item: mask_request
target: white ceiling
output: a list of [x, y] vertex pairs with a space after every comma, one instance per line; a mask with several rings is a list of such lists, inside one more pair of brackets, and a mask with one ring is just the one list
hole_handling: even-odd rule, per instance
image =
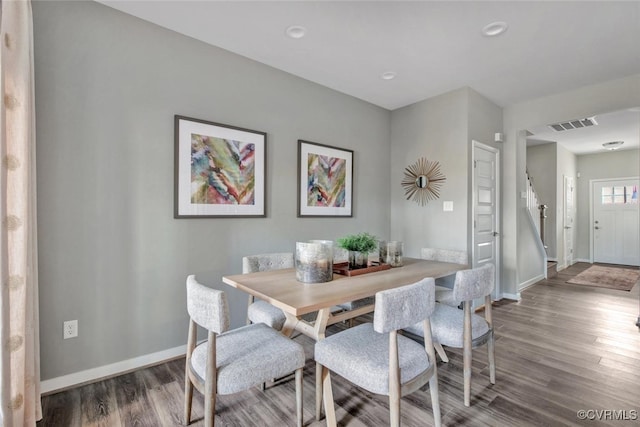
[[[535, 135], [528, 139], [529, 145], [534, 145], [552, 142], [557, 142], [576, 155], [607, 151], [601, 144], [614, 141], [624, 141], [623, 145], [618, 150], [638, 149], [640, 145], [640, 108], [629, 109], [593, 116], [598, 125], [558, 132], [545, 125], [528, 130]], [[568, 119], [585, 119], [583, 118], [564, 118]]]
[[[138, 1], [103, 0], [99, 2], [132, 15], [391, 110], [467, 85], [503, 107], [523, 101], [634, 74], [640, 73], [640, 1], [581, 1], [577, 2], [533, 1], [275, 1]], [[503, 35], [491, 38], [483, 35], [481, 29], [493, 21], [505, 21], [509, 27]], [[308, 31], [304, 38], [292, 39], [285, 36], [285, 29], [292, 25], [303, 25]], [[398, 73], [394, 80], [384, 80], [379, 76], [388, 70]]]

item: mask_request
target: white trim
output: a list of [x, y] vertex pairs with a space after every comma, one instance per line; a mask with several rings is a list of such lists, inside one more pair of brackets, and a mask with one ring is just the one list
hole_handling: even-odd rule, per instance
[[93, 382], [104, 378], [113, 376], [158, 363], [182, 356], [186, 354], [186, 345], [182, 345], [177, 347], [125, 360], [111, 364], [85, 370], [42, 381], [40, 386], [42, 394], [47, 394], [65, 389], [82, 384]]
[[[562, 204], [563, 214], [563, 259], [563, 268], [572, 265], [574, 261], [574, 256], [576, 243], [575, 226], [577, 223], [575, 220], [577, 216], [576, 213], [576, 188], [574, 176], [563, 175], [563, 200]], [[571, 202], [573, 211], [572, 222], [571, 224], [567, 224], [567, 182], [570, 182], [572, 197]], [[571, 233], [571, 238], [572, 252], [570, 257], [569, 257], [566, 245], [567, 239], [567, 234]], [[557, 253], [557, 246], [556, 251]]]
[[519, 291], [518, 293], [514, 294], [508, 293], [504, 293], [502, 294], [502, 298], [507, 299], [518, 301], [522, 300], [521, 299], [521, 296]]
[[591, 259], [581, 258], [577, 258], [573, 260], [576, 262], [578, 262], [593, 263], [589, 260]]
[[540, 275], [530, 279], [523, 283], [518, 287], [518, 290], [521, 291], [535, 284], [540, 281], [545, 279], [545, 275]]
[[[496, 185], [495, 204], [495, 224], [498, 229], [498, 234], [496, 239], [494, 259], [495, 265], [495, 288], [493, 294], [495, 296], [502, 295], [502, 268], [501, 263], [502, 255], [501, 240], [502, 242], [501, 195], [502, 188], [501, 175], [501, 151], [497, 148], [485, 144], [476, 140], [472, 139], [471, 174], [472, 210], [471, 215], [472, 221], [475, 221], [476, 210], [475, 171], [475, 152], [476, 148], [491, 152], [495, 154], [495, 181]], [[471, 250], [472, 266], [476, 268], [475, 249], [475, 225], [471, 232]]]

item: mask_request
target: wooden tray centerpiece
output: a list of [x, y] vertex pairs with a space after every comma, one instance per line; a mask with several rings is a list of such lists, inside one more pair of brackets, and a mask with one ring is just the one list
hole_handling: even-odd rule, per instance
[[373, 263], [369, 266], [362, 268], [349, 270], [349, 262], [343, 262], [339, 263], [333, 264], [333, 273], [350, 277], [375, 272], [391, 269], [391, 265], [383, 263]]
[[349, 262], [334, 263], [333, 268], [333, 273], [348, 276], [355, 276], [368, 273], [390, 269], [392, 267], [388, 264], [373, 262], [368, 262], [368, 254], [378, 248], [379, 243], [376, 237], [366, 232], [348, 235], [337, 240], [339, 246], [349, 252]]

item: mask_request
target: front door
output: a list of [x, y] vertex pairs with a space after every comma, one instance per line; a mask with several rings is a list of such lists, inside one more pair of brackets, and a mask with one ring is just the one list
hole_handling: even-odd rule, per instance
[[638, 196], [638, 178], [623, 178], [625, 179], [602, 180], [592, 181], [592, 220], [593, 256], [594, 262], [629, 265], [640, 265], [640, 246]]
[[500, 228], [499, 207], [500, 193], [499, 195], [500, 181], [499, 167], [500, 163], [500, 153], [497, 149], [473, 140], [473, 173], [472, 177], [473, 195], [473, 215], [474, 225], [472, 237], [473, 253], [473, 267], [479, 267], [487, 263], [495, 264], [496, 280], [495, 296], [500, 293], [500, 239], [499, 232]]

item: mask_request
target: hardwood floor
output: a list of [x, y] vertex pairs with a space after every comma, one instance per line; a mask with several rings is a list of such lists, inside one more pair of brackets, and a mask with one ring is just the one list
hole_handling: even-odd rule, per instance
[[[636, 324], [640, 309], [638, 284], [629, 292], [567, 284], [566, 280], [587, 268], [590, 264], [578, 263], [547, 280], [540, 282], [524, 291], [520, 302], [497, 302], [493, 311], [496, 328], [496, 385], [490, 385], [485, 346], [474, 350], [471, 408], [463, 406], [462, 351], [448, 348], [449, 364], [438, 362], [440, 400], [443, 424], [447, 426], [623, 426], [640, 425], [640, 331]], [[173, 426], [182, 424], [184, 373], [184, 358], [103, 381], [43, 397], [43, 419], [37, 426]], [[270, 386], [263, 392], [256, 388], [244, 393], [218, 397], [216, 421], [217, 426], [270, 426], [295, 424], [295, 403], [294, 380], [290, 377]], [[359, 389], [333, 374], [333, 387], [339, 424], [347, 426], [383, 426], [389, 424], [388, 399]], [[401, 400], [402, 423], [407, 426], [432, 425], [433, 421], [428, 386]], [[305, 336], [297, 336], [296, 340], [305, 346], [307, 362], [304, 372], [304, 418], [306, 426], [323, 426], [325, 421], [315, 421], [313, 341]], [[203, 407], [202, 396], [194, 391], [193, 426], [203, 426]], [[577, 415], [579, 410], [593, 410], [588, 415], [597, 419], [580, 420]], [[338, 324], [328, 331], [334, 333], [344, 326]]]

